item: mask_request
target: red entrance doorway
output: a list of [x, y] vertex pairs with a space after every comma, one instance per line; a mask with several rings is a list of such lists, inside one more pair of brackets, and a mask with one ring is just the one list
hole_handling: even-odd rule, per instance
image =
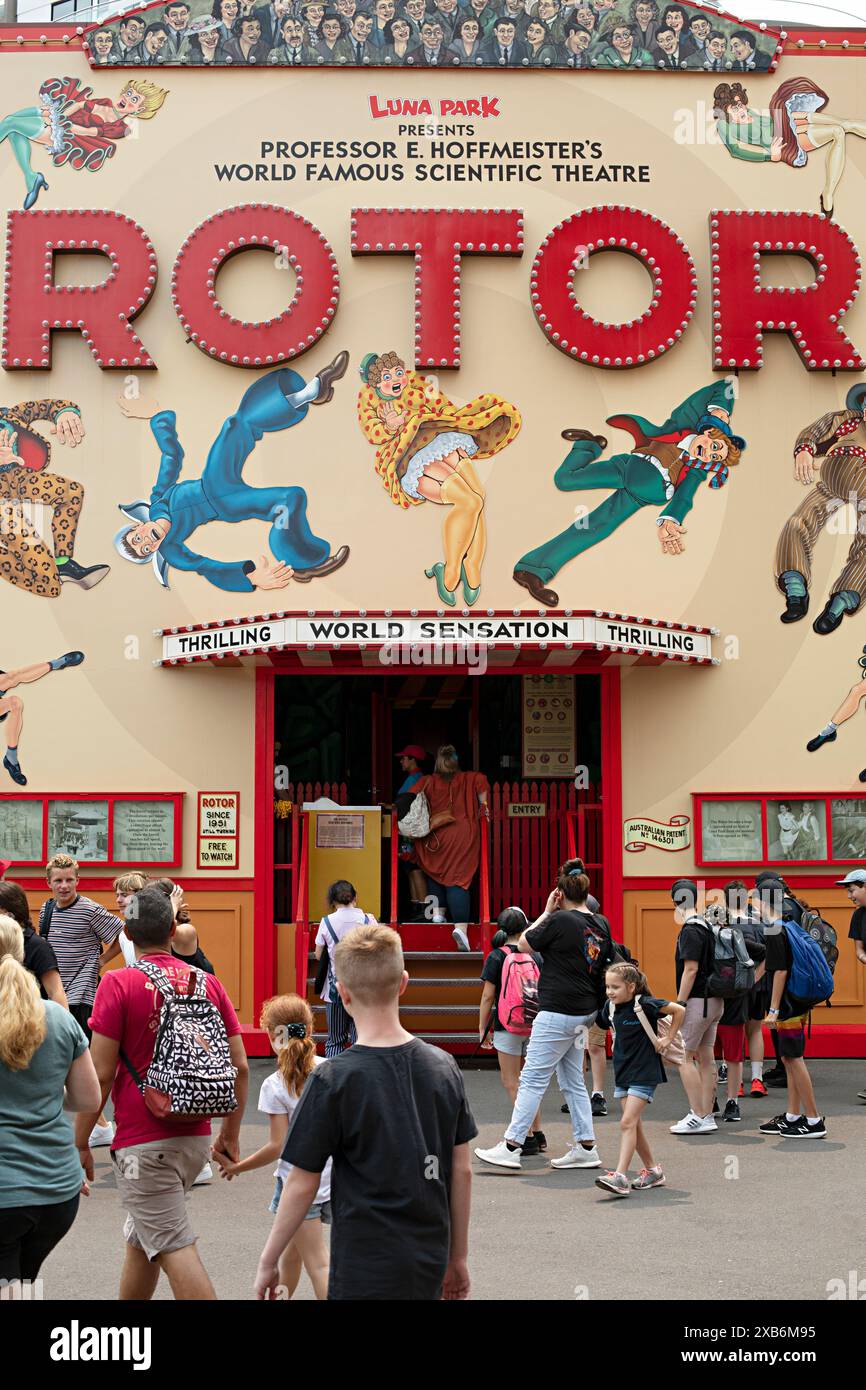
[[[339, 804], [383, 805], [380, 919], [401, 925], [419, 920], [418, 892], [411, 896], [409, 875], [391, 812], [406, 777], [396, 754], [408, 745], [425, 751], [420, 770], [432, 772], [438, 748], [453, 744], [462, 768], [483, 772], [490, 786], [483, 872], [473, 886], [472, 921], [494, 920], [503, 907], [517, 903], [531, 915], [540, 913], [560, 862], [578, 851], [591, 870], [595, 892], [603, 893], [601, 677], [597, 672], [540, 677], [430, 668], [418, 671], [362, 675], [350, 673], [276, 673], [273, 704], [275, 767], [274, 906], [276, 921], [295, 921], [305, 905], [300, 893], [300, 857], [303, 850], [303, 804], [323, 796]], [[325, 904], [308, 903], [309, 917], [317, 920]], [[558, 731], [562, 742], [567, 751], [554, 751]], [[553, 752], [543, 751], [552, 738]]]
[[[410, 741], [433, 753], [442, 738], [458, 747], [462, 766], [483, 770], [490, 781], [490, 821], [485, 824], [486, 854], [473, 895], [472, 945], [487, 950], [496, 914], [504, 907], [518, 902], [531, 917], [542, 909], [556, 866], [571, 853], [580, 852], [615, 927], [619, 924], [621, 896], [621, 831], [619, 665], [584, 651], [562, 665], [573, 677], [578, 710], [576, 762], [582, 769], [580, 777], [524, 776], [520, 731], [522, 675], [549, 673], [552, 663], [535, 657], [521, 662], [515, 653], [504, 671], [500, 662], [482, 676], [456, 669], [382, 667], [353, 653], [285, 654], [257, 671], [256, 998], [261, 1001], [292, 977], [302, 987], [307, 969], [308, 932], [322, 914], [321, 905], [306, 900], [302, 802], [324, 795], [341, 804], [390, 804], [402, 777], [394, 752]], [[400, 925], [413, 972], [433, 969], [441, 977], [453, 945], [447, 928]], [[392, 857], [392, 839], [386, 830], [382, 859], [382, 920], [398, 923], [408, 915], [405, 876]], [[274, 790], [275, 762], [284, 769], [281, 786]], [[479, 958], [472, 957], [473, 979], [477, 979]]]

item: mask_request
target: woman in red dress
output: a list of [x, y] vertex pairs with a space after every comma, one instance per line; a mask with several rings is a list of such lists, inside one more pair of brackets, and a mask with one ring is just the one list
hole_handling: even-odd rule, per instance
[[49, 187], [43, 172], [33, 169], [30, 156], [32, 146], [44, 147], [55, 166], [69, 165], [76, 170], [98, 171], [114, 153], [117, 142], [132, 133], [136, 121], [151, 119], [162, 106], [168, 93], [147, 79], [128, 80], [117, 98], [94, 98], [92, 88], [80, 85], [75, 78], [49, 78], [40, 85], [38, 107], [26, 108], [0, 120], [0, 146], [6, 140], [24, 176], [27, 190], [23, 205], [27, 211], [35, 204], [41, 192]]
[[452, 934], [460, 950], [470, 951], [466, 929], [470, 916], [470, 886], [478, 871], [481, 840], [480, 816], [488, 814], [489, 782], [482, 773], [460, 771], [454, 746], [446, 745], [438, 750], [432, 775], [422, 777], [412, 788], [413, 793], [425, 794], [430, 808], [431, 833], [423, 839], [415, 841], [416, 857], [428, 880], [427, 891], [436, 900], [433, 921], [446, 922], [446, 907], [454, 926]]

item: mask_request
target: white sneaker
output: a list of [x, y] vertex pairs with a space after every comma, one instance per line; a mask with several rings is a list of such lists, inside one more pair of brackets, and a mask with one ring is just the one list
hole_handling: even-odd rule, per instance
[[213, 1170], [209, 1161], [204, 1166], [199, 1174], [193, 1182], [193, 1187], [201, 1185], [206, 1185], [211, 1183], [213, 1179]]
[[474, 1152], [477, 1157], [486, 1163], [504, 1168], [521, 1169], [520, 1149], [510, 1150], [504, 1140], [493, 1148], [487, 1149], [476, 1148]]
[[106, 1146], [110, 1146], [115, 1136], [115, 1128], [112, 1121], [103, 1126], [96, 1124], [93, 1128], [89, 1137], [89, 1147], [94, 1148]]
[[470, 952], [471, 948], [465, 928], [461, 926], [455, 926], [452, 932], [452, 937], [457, 945], [459, 951]]
[[561, 1169], [582, 1168], [596, 1168], [601, 1167], [601, 1161], [596, 1146], [589, 1150], [579, 1144], [572, 1146], [562, 1158], [551, 1159], [550, 1167]]
[[674, 1134], [692, 1134], [713, 1132], [717, 1130], [717, 1126], [712, 1116], [702, 1117], [691, 1110], [683, 1120], [670, 1127], [670, 1132]]

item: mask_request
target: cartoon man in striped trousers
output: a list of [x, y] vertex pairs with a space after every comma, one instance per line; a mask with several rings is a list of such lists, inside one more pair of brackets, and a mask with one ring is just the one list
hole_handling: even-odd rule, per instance
[[847, 394], [845, 409], [826, 414], [799, 433], [794, 448], [794, 477], [805, 486], [815, 484], [785, 525], [776, 546], [775, 579], [787, 602], [780, 621], [789, 624], [803, 619], [808, 612], [813, 550], [818, 538], [831, 516], [849, 503], [854, 506], [858, 521], [845, 566], [831, 587], [830, 596], [813, 624], [814, 632], [825, 636], [839, 627], [844, 616], [859, 610], [866, 592], [866, 383], [853, 386]]

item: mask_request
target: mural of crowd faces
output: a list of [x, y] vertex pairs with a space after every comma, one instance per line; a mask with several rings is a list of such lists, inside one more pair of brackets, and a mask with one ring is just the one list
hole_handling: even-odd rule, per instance
[[[321, 26], [322, 37], [327, 46], [332, 48], [340, 39], [343, 35], [343, 26], [341, 21], [337, 16], [326, 13]], [[298, 26], [298, 32], [300, 32], [300, 26]]]
[[129, 50], [138, 46], [142, 41], [145, 30], [145, 22], [137, 17], [133, 17], [119, 24], [119, 33], [122, 50]]
[[386, 26], [385, 37], [390, 56], [399, 60], [404, 58], [413, 43], [413, 34], [411, 26], [407, 19], [401, 16], [397, 16]]
[[442, 23], [438, 20], [430, 19], [423, 23], [421, 29], [421, 41], [424, 48], [434, 52], [441, 48], [444, 41], [444, 32]]
[[535, 52], [542, 48], [548, 40], [548, 32], [545, 23], [539, 19], [531, 19], [526, 30], [526, 40], [531, 49]]
[[565, 47], [567, 54], [576, 58], [586, 53], [590, 47], [592, 40], [592, 35], [589, 30], [579, 27], [574, 27], [567, 31]]
[[178, 2], [167, 6], [164, 12], [164, 20], [171, 32], [178, 37], [184, 34], [188, 26], [190, 18], [190, 9], [188, 4]]
[[[765, 71], [773, 56], [774, 40], [742, 28], [741, 23], [705, 14], [681, 3], [662, 5], [659, 0], [574, 0], [563, 9], [563, 0], [365, 0], [359, 10], [359, 0], [247, 0], [169, 0], [162, 9], [109, 22], [89, 34], [89, 46], [94, 66], [122, 63], [153, 65], [201, 61], [202, 54], [219, 65], [230, 61], [224, 46], [231, 40], [242, 41], [246, 55], [254, 63], [267, 61], [262, 36], [274, 43], [269, 18], [274, 15], [282, 33], [282, 22], [289, 14], [302, 25], [305, 62], [315, 63], [315, 50], [325, 44], [330, 49], [347, 36], [370, 46], [369, 61], [382, 62], [403, 61], [420, 41], [429, 50], [450, 47], [457, 56], [470, 52], [459, 21], [472, 15], [478, 22], [475, 58], [495, 67], [502, 42], [491, 20], [511, 20], [515, 32], [504, 46], [529, 41], [533, 54], [550, 45], [553, 65], [574, 66], [575, 58], [588, 52], [594, 64], [604, 47], [614, 49], [622, 65], [633, 66], [636, 49], [656, 50], [655, 57], [688, 59], [686, 67], [725, 63], [739, 70], [750, 64]], [[220, 25], [214, 38], [196, 25], [209, 15]], [[410, 22], [409, 38], [388, 28], [396, 18]], [[422, 37], [422, 25], [439, 21], [442, 35]], [[324, 14], [335, 12], [343, 23], [339, 34], [331, 21], [325, 33]], [[242, 19], [258, 17], [260, 34], [240, 28]], [[530, 41], [526, 27], [531, 19], [544, 22], [544, 30], [533, 27]], [[581, 31], [562, 34], [565, 23], [579, 25]], [[268, 25], [260, 18], [268, 11]]]
[[114, 50], [114, 38], [110, 29], [105, 28], [95, 31], [90, 37], [90, 48], [98, 65], [110, 65]]
[[475, 57], [480, 36], [480, 26], [478, 20], [473, 17], [466, 17], [459, 22], [455, 35], [454, 51], [461, 55], [468, 57]]

